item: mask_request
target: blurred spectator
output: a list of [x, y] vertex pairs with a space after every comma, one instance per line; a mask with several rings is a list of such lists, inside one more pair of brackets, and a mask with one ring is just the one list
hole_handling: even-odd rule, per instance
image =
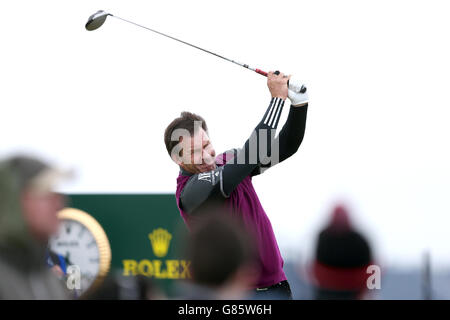
[[372, 256], [371, 249], [365, 237], [352, 227], [346, 210], [343, 206], [337, 206], [334, 210], [331, 220], [328, 225], [319, 234], [312, 271], [315, 284], [315, 299], [362, 299], [367, 291], [367, 280], [369, 276], [367, 273], [367, 267], [372, 264]]
[[254, 265], [254, 246], [242, 226], [227, 216], [217, 214], [211, 216], [211, 212], [209, 217], [205, 217], [192, 229], [186, 249], [188, 258], [191, 262], [192, 282], [181, 287], [183, 299], [209, 299], [213, 300], [230, 299], [240, 299], [249, 298], [255, 283], [259, 274]]
[[0, 299], [64, 299], [69, 297], [68, 292], [64, 287], [62, 282], [51, 272], [46, 263], [47, 241], [58, 229], [58, 224], [57, 212], [64, 207], [64, 197], [52, 191], [57, 182], [64, 178], [65, 174], [34, 158], [23, 156], [16, 156], [0, 162]]

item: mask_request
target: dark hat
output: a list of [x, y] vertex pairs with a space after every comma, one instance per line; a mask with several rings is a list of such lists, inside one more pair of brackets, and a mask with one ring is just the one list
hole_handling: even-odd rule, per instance
[[367, 267], [372, 264], [372, 254], [369, 244], [363, 235], [353, 229], [349, 219], [347, 211], [344, 206], [339, 205], [334, 208], [330, 222], [319, 234], [316, 251], [315, 261], [313, 267], [313, 275], [317, 283], [317, 287], [333, 290], [358, 290], [366, 288], [366, 283], [368, 276], [367, 271]]

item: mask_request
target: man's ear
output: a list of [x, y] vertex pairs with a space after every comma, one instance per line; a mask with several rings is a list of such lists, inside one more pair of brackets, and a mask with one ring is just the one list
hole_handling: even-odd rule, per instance
[[183, 163], [181, 161], [175, 160], [175, 163], [180, 166], [183, 166]]
[[177, 165], [182, 166], [183, 166], [183, 164], [180, 157], [175, 154], [173, 154], [172, 153], [171, 158]]
[[170, 155], [172, 159], [176, 164], [181, 165], [182, 165], [183, 161], [183, 150], [182, 137], [180, 137], [179, 140], [179, 142], [173, 147]]

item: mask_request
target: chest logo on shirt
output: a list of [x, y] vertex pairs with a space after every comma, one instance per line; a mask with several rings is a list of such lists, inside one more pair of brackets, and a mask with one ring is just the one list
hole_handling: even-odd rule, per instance
[[206, 181], [212, 183], [212, 180], [211, 173], [209, 172], [205, 173], [200, 173], [198, 176], [198, 180], [201, 180]]
[[216, 182], [219, 175], [219, 172], [207, 172], [205, 173], [199, 173], [198, 176], [198, 180], [206, 181], [214, 185], [215, 185], [215, 181]]

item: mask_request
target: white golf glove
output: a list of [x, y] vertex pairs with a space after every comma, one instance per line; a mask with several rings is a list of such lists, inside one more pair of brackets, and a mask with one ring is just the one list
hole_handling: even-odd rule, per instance
[[291, 102], [291, 105], [295, 106], [300, 105], [307, 103], [308, 103], [308, 95], [307, 90], [303, 93], [301, 92], [302, 87], [306, 88], [306, 86], [301, 83], [301, 82], [297, 80], [292, 76], [291, 77], [289, 81], [288, 96]]

